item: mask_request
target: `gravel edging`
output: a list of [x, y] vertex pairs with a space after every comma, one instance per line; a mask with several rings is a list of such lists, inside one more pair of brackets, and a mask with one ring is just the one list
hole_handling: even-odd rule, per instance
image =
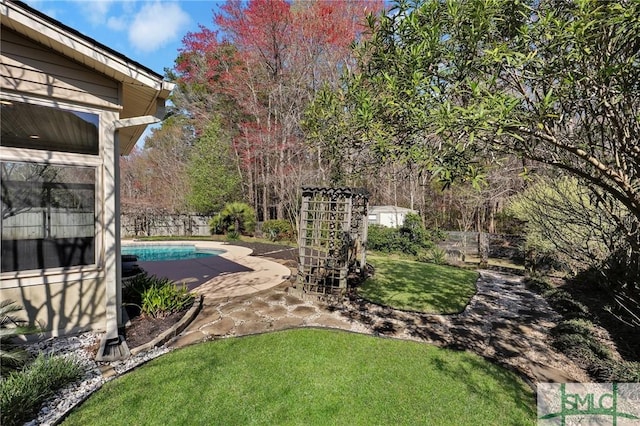
[[106, 383], [142, 365], [151, 360], [169, 352], [169, 348], [162, 346], [185, 329], [200, 312], [203, 302], [202, 294], [183, 317], [174, 325], [151, 341], [138, 347], [131, 349], [131, 355], [127, 360], [97, 363], [90, 349], [99, 344], [102, 334], [90, 332], [83, 333], [73, 336], [51, 338], [44, 341], [31, 344], [26, 349], [33, 354], [44, 353], [44, 354], [76, 358], [84, 370], [84, 376], [78, 381], [59, 390], [56, 395], [43, 403], [36, 417], [23, 425], [27, 426], [50, 425], [60, 425], [72, 411], [86, 400]]

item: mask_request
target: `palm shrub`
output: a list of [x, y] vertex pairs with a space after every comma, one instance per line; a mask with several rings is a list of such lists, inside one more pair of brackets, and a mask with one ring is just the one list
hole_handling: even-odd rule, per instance
[[439, 247], [435, 246], [430, 251], [430, 256], [429, 258], [431, 262], [438, 265], [442, 265], [446, 263], [446, 251], [443, 249]]
[[212, 218], [210, 222], [210, 229], [212, 234], [229, 234], [237, 236], [241, 235], [252, 235], [255, 229], [256, 217], [255, 212], [252, 207], [245, 203], [237, 202], [233, 202], [227, 204], [220, 213]]
[[4, 377], [12, 371], [19, 369], [29, 360], [29, 354], [25, 349], [18, 346], [15, 342], [18, 337], [23, 335], [32, 334], [40, 332], [38, 327], [28, 325], [27, 321], [19, 318], [15, 314], [23, 309], [23, 307], [10, 300], [4, 300], [0, 302], [0, 368], [1, 376]]

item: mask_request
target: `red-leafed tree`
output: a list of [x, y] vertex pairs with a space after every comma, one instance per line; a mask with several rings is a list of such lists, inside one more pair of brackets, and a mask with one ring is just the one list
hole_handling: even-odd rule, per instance
[[354, 63], [350, 43], [362, 36], [366, 14], [381, 12], [383, 1], [302, 0], [290, 2], [279, 0], [228, 0], [213, 17], [218, 32], [201, 26], [199, 31], [185, 35], [175, 70], [180, 89], [175, 104], [195, 121], [207, 122], [207, 117], [216, 116], [234, 135], [233, 146], [241, 167], [246, 197], [255, 207], [260, 219], [281, 218], [294, 218], [297, 211], [298, 189], [303, 184], [315, 184], [326, 180], [315, 165], [317, 156], [303, 142], [300, 123], [304, 110], [322, 84], [337, 85], [341, 72]]

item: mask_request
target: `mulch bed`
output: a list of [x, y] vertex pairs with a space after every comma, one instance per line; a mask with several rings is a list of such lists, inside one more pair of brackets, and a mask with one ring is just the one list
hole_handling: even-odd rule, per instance
[[145, 315], [139, 315], [130, 319], [130, 325], [125, 328], [125, 336], [127, 344], [130, 349], [140, 346], [149, 342], [166, 330], [170, 328], [175, 324], [183, 317], [187, 310], [183, 310], [169, 315], [163, 318], [156, 318]]

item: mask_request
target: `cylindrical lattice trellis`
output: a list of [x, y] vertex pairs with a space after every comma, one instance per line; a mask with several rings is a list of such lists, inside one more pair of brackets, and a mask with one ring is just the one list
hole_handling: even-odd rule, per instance
[[299, 239], [299, 260], [297, 282], [305, 293], [328, 294], [339, 294], [347, 288], [348, 278], [354, 274], [364, 274], [366, 262], [365, 245], [367, 230], [367, 215], [368, 195], [363, 189], [303, 187]]

